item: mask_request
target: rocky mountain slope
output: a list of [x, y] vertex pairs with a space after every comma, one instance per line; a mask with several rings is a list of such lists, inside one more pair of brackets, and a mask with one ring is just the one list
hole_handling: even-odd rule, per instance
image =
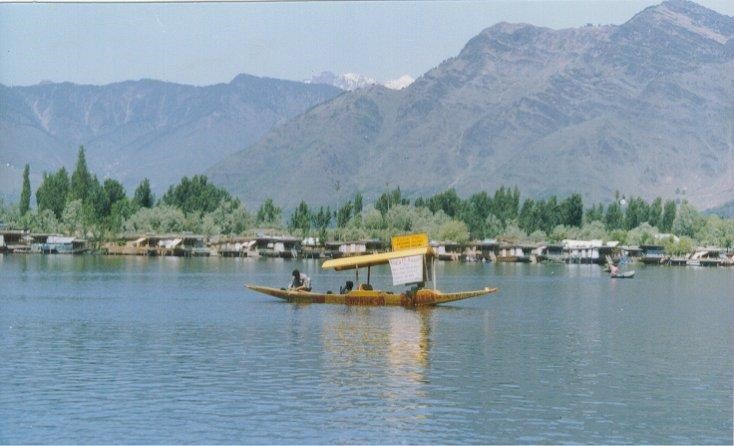
[[[555, 30], [524, 24], [501, 23], [488, 28], [469, 41], [459, 54], [426, 73], [407, 88], [395, 91], [377, 85], [345, 93], [304, 113], [267, 133], [260, 141], [209, 169], [207, 173], [217, 182], [254, 205], [269, 197], [289, 207], [304, 199], [311, 203], [334, 204], [337, 199], [361, 190], [369, 200], [387, 187], [399, 186], [410, 195], [429, 194], [454, 186], [461, 194], [506, 185], [518, 185], [523, 192], [534, 196], [581, 191], [587, 201], [611, 201], [614, 191], [646, 197], [686, 198], [702, 209], [719, 205], [734, 198], [734, 19], [684, 0], [671, 0], [646, 9], [622, 25]], [[334, 185], [337, 180], [341, 186], [337, 195]]]
[[242, 74], [229, 83], [200, 87], [149, 80], [131, 81], [101, 86], [79, 85], [67, 83], [45, 83], [28, 87], [0, 87], [0, 191], [15, 196], [20, 187], [20, 176], [25, 163], [30, 163], [34, 178], [34, 189], [39, 185], [40, 172], [54, 170], [64, 165], [72, 169], [79, 145], [85, 145], [90, 166], [98, 175], [115, 177], [132, 188], [144, 177], [150, 178], [153, 188], [160, 191], [183, 176], [199, 173], [217, 161], [254, 143], [273, 127], [341, 93], [338, 88], [250, 76]]

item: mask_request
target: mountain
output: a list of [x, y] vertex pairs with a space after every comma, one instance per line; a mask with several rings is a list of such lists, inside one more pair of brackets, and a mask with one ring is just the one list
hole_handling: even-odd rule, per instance
[[[622, 25], [556, 30], [524, 24], [498, 23], [471, 39], [457, 56], [445, 61], [402, 90], [392, 90], [376, 85], [345, 93], [298, 116], [267, 133], [259, 142], [229, 157], [207, 171], [214, 180], [254, 205], [269, 197], [289, 207], [304, 199], [313, 204], [330, 204], [359, 190], [370, 200], [388, 184], [412, 196], [431, 194], [453, 186], [461, 194], [515, 184], [525, 193], [537, 197], [581, 191], [586, 201], [610, 202], [616, 190], [631, 196], [674, 198], [676, 189], [688, 191], [684, 197], [700, 208], [719, 206], [734, 195], [734, 19], [684, 0], [671, 0], [644, 10]], [[332, 184], [341, 184], [338, 195]]]
[[318, 84], [324, 84], [334, 86], [343, 90], [351, 91], [357, 89], [373, 85], [381, 84], [387, 88], [398, 90], [406, 87], [411, 84], [414, 80], [410, 75], [404, 75], [397, 79], [389, 80], [381, 83], [374, 79], [357, 73], [346, 73], [341, 75], [337, 75], [329, 71], [325, 71], [312, 77], [307, 83]]
[[705, 214], [712, 215], [717, 215], [724, 218], [734, 218], [734, 199], [715, 208], [704, 211]]
[[63, 165], [69, 170], [73, 168], [79, 146], [84, 144], [90, 169], [102, 177], [111, 176], [120, 180], [128, 187], [128, 192], [145, 177], [149, 178], [154, 189], [160, 191], [183, 176], [200, 173], [207, 166], [256, 142], [270, 129], [307, 110], [340, 94], [341, 90], [327, 85], [308, 85], [303, 83], [256, 77], [243, 74], [236, 77], [229, 83], [200, 87], [150, 80], [130, 81], [101, 86], [45, 82], [31, 87], [14, 87], [0, 86], [0, 191], [17, 199], [24, 163], [30, 163], [33, 174], [32, 185], [34, 189], [39, 185], [41, 172], [54, 170]]

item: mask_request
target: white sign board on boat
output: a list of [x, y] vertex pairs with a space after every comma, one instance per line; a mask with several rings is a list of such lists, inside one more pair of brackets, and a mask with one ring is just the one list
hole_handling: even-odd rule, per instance
[[397, 285], [422, 282], [423, 280], [423, 256], [419, 255], [415, 256], [411, 256], [393, 259], [389, 260], [393, 281], [393, 285]]

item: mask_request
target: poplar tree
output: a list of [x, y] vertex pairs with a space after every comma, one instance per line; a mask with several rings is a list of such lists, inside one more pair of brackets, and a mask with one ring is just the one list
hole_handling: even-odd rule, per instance
[[23, 173], [23, 178], [22, 189], [20, 199], [20, 214], [25, 215], [30, 208], [31, 187], [29, 177], [29, 164], [26, 164]]
[[663, 212], [660, 225], [660, 229], [665, 232], [671, 232], [676, 215], [676, 204], [673, 200], [669, 200], [664, 203]]
[[70, 185], [70, 201], [78, 199], [86, 204], [92, 184], [92, 176], [89, 171], [86, 163], [84, 147], [80, 146], [74, 172], [72, 173]]

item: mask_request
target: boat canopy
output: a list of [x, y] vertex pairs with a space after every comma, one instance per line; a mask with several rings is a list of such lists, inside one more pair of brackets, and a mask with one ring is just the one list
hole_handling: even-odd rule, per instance
[[322, 265], [322, 269], [334, 269], [338, 271], [385, 264], [389, 263], [390, 260], [401, 258], [416, 256], [430, 256], [434, 253], [429, 245], [425, 247], [413, 248], [390, 252], [366, 255], [344, 257], [325, 261]]

